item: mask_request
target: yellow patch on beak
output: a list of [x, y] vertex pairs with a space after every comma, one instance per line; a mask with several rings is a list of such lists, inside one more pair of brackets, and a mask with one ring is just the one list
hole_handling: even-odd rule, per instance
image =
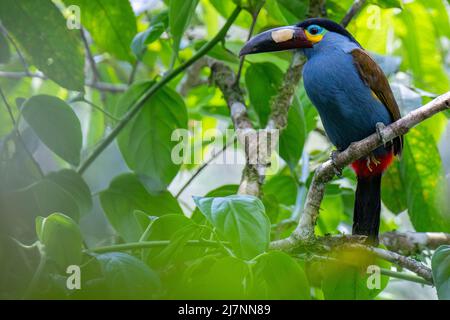
[[323, 36], [323, 34], [319, 34], [313, 35], [306, 30], [305, 29], [305, 33], [308, 40], [314, 44], [320, 42], [322, 40]]
[[271, 35], [272, 39], [277, 43], [288, 41], [293, 39], [294, 34], [294, 30], [292, 29], [287, 28], [285, 29], [277, 30], [272, 32]]

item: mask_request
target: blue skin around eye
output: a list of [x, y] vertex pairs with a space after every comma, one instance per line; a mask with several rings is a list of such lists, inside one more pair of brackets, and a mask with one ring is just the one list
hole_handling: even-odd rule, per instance
[[[376, 123], [381, 122], [386, 125], [392, 122], [391, 117], [386, 107], [372, 95], [370, 88], [363, 82], [353, 62], [353, 58], [350, 52], [359, 47], [345, 36], [332, 32], [326, 32], [322, 40], [312, 48], [302, 49], [308, 60], [303, 69], [304, 86], [308, 96], [317, 109], [328, 137], [338, 150], [344, 150], [353, 142], [361, 140], [376, 131]], [[374, 155], [380, 155], [388, 152], [383, 146], [374, 151]]]

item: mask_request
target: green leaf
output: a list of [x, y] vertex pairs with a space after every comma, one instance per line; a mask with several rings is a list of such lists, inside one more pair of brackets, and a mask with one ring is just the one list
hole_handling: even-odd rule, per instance
[[198, 197], [194, 198], [197, 205], [203, 214], [216, 229], [221, 237], [231, 242], [232, 247], [238, 256], [249, 259], [267, 250], [270, 240], [270, 222], [265, 212], [265, 209], [262, 203], [258, 198], [252, 196], [236, 195], [231, 196], [212, 198], [202, 198]]
[[131, 47], [133, 52], [138, 59], [141, 59], [147, 48], [147, 46], [157, 40], [165, 30], [165, 27], [163, 23], [158, 23], [153, 25], [152, 25], [145, 31], [138, 33], [133, 39]]
[[288, 23], [293, 24], [297, 23], [305, 19], [309, 9], [309, 0], [277, 0], [281, 11]]
[[[426, 90], [430, 92], [443, 93], [448, 91], [450, 84], [448, 76], [445, 69], [445, 57], [439, 43], [442, 36], [442, 30], [449, 30], [448, 16], [440, 19], [427, 7], [429, 1], [415, 1], [404, 4], [402, 12], [395, 16], [396, 20], [395, 30], [396, 34], [401, 40], [402, 44], [399, 49], [404, 58], [403, 68], [411, 71], [413, 75], [414, 84], [418, 87]], [[445, 15], [446, 10], [441, 1], [439, 1], [441, 14]], [[444, 24], [444, 26], [435, 27], [439, 24]], [[440, 22], [435, 24], [435, 20]]]
[[145, 250], [144, 259], [151, 267], [159, 268], [166, 267], [171, 263], [180, 263], [197, 257], [201, 252], [201, 248], [191, 247], [186, 247], [187, 240], [195, 239], [196, 232], [198, 234], [198, 228], [193, 221], [183, 215], [175, 214], [170, 214], [160, 217], [152, 222], [147, 236], [143, 241], [162, 240], [170, 240], [171, 244], [163, 248], [157, 248]]
[[54, 261], [64, 273], [68, 265], [80, 265], [82, 257], [82, 236], [78, 225], [69, 217], [60, 213], [54, 213], [45, 218], [41, 217], [37, 217], [36, 222], [36, 232], [41, 243], [45, 245], [45, 251], [48, 259]]
[[138, 241], [143, 231], [134, 214], [134, 210], [139, 210], [151, 216], [160, 216], [171, 213], [183, 213], [174, 197], [167, 191], [152, 195], [146, 191], [145, 187], [141, 183], [136, 175], [132, 174], [123, 174], [113, 179], [108, 189], [100, 192], [100, 199], [102, 207], [109, 221], [114, 228], [125, 241], [129, 242]]
[[116, 252], [98, 255], [96, 258], [100, 263], [102, 271], [103, 277], [102, 281], [106, 290], [100, 293], [102, 298], [106, 296], [110, 299], [154, 299], [160, 291], [161, 283], [158, 275], [143, 262], [135, 257], [128, 254]]
[[185, 274], [181, 285], [179, 286], [177, 299], [243, 299], [248, 298], [246, 291], [245, 284], [249, 279], [249, 267], [243, 260], [233, 257], [227, 257], [218, 259], [208, 256], [190, 267]]
[[56, 172], [49, 173], [45, 178], [55, 183], [64, 190], [74, 199], [78, 206], [80, 214], [83, 215], [89, 213], [93, 206], [90, 190], [88, 186], [81, 176], [76, 172], [72, 170], [65, 169], [60, 171]]
[[169, 7], [169, 23], [170, 31], [172, 35], [173, 39], [173, 54], [172, 61], [174, 62], [178, 55], [179, 50], [182, 37], [192, 18], [199, 0], [171, 0]]
[[444, 245], [438, 248], [433, 254], [431, 263], [434, 283], [436, 287], [439, 299], [444, 300], [450, 300], [450, 246]]
[[293, 103], [288, 112], [288, 121], [286, 129], [281, 133], [279, 143], [279, 149], [280, 155], [293, 170], [296, 167], [302, 155], [304, 145], [308, 134], [304, 111], [300, 103], [299, 98], [295, 96]]
[[73, 165], [78, 165], [80, 162], [80, 153], [82, 145], [82, 135], [80, 121], [72, 109], [65, 102], [58, 98], [46, 95], [38, 95], [30, 98], [23, 104], [22, 113], [25, 119], [46, 146], [63, 159]]
[[103, 51], [110, 53], [119, 59], [133, 62], [134, 59], [131, 53], [130, 47], [133, 39], [137, 32], [136, 19], [131, 6], [128, 0], [64, 0], [67, 6], [72, 5], [80, 6], [82, 18], [81, 22], [91, 35], [96, 45]]
[[[208, 192], [205, 196], [206, 197], [224, 197], [232, 195], [236, 195], [238, 193], [239, 185], [235, 185], [233, 184], [231, 185], [224, 185]], [[196, 207], [191, 217], [191, 219], [200, 224], [202, 224], [205, 220], [205, 218], [200, 211], [198, 207]]]
[[[332, 256], [337, 260], [328, 261], [324, 263], [323, 270], [322, 288], [325, 299], [338, 300], [364, 300], [373, 299], [388, 285], [389, 277], [380, 274], [379, 288], [376, 287], [376, 281], [371, 281], [371, 277], [376, 277], [369, 268], [371, 266], [382, 268], [390, 268], [390, 264], [385, 261], [375, 258], [372, 254], [359, 250], [348, 249], [336, 253]], [[369, 284], [374, 285], [374, 287], [369, 287]]]
[[43, 1], [23, 0], [19, 1], [9, 0], [0, 1], [0, 19], [7, 30], [11, 33], [31, 59], [33, 64], [58, 84], [70, 90], [80, 91], [84, 91], [84, 56], [78, 30], [69, 30], [66, 25], [66, 21], [57, 8], [51, 1]]
[[[136, 172], [148, 190], [152, 192], [158, 192], [166, 189], [178, 172], [180, 165], [172, 161], [172, 150], [180, 142], [171, 140], [174, 130], [187, 129], [187, 111], [184, 102], [177, 92], [165, 86], [148, 100], [142, 109], [121, 132], [118, 138], [119, 148], [129, 168]], [[133, 86], [122, 96], [117, 105], [116, 116], [121, 117], [128, 109], [149, 87], [152, 83], [144, 82]]]
[[400, 162], [394, 162], [388, 169], [383, 176], [382, 183], [381, 193], [383, 202], [389, 210], [395, 214], [398, 214], [402, 212], [407, 209], [407, 199], [405, 191], [403, 188], [403, 183], [401, 179], [400, 172]]
[[8, 42], [4, 35], [0, 31], [0, 64], [7, 64], [11, 57], [11, 54]]
[[368, 2], [377, 5], [382, 8], [402, 8], [402, 1], [400, 0], [371, 0]]
[[291, 257], [286, 253], [274, 251], [262, 255], [255, 259], [256, 263], [252, 267], [254, 278], [254, 285], [252, 298], [259, 299], [288, 300], [297, 299], [306, 300], [310, 300], [310, 289], [306, 275], [301, 266]]
[[407, 203], [409, 217], [416, 231], [420, 232], [439, 231], [446, 232], [450, 231], [448, 199], [445, 197], [447, 190], [446, 182], [439, 151], [436, 144], [436, 139], [433, 132], [441, 128], [439, 116], [428, 120], [410, 131], [406, 137], [404, 146], [404, 150], [400, 164], [400, 178], [402, 182], [402, 187], [400, 192], [405, 194]]
[[149, 28], [144, 31], [137, 34], [132, 41], [131, 48], [136, 57], [141, 60], [145, 52], [146, 52], [147, 46], [157, 40], [168, 27], [168, 11], [163, 11], [151, 19]]
[[80, 208], [73, 196], [66, 190], [53, 181], [45, 178], [25, 188], [9, 193], [8, 198], [8, 202], [10, 207], [10, 211], [27, 218], [34, 217], [39, 215], [46, 216], [54, 212], [61, 212], [69, 216], [77, 222], [80, 216]]
[[272, 97], [277, 94], [282, 81], [283, 75], [282, 71], [275, 65], [271, 63], [266, 62], [264, 63], [257, 63], [253, 64], [247, 69], [245, 77], [246, 86], [249, 94], [250, 101], [258, 115], [259, 119], [259, 126], [262, 128], [266, 126], [271, 109], [271, 104], [270, 104]]
[[290, 206], [295, 204], [297, 193], [297, 186], [294, 179], [290, 176], [282, 175], [277, 175], [270, 178], [263, 186], [263, 192], [266, 196], [266, 194], [270, 194], [274, 195], [277, 199], [279, 203]]

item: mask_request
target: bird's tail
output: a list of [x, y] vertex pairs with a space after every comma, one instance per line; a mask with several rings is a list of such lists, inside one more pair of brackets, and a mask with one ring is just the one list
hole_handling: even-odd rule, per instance
[[357, 181], [357, 187], [355, 197], [353, 228], [353, 234], [358, 235], [364, 235], [368, 237], [368, 241], [373, 244], [378, 244], [378, 234], [380, 222], [381, 198], [380, 194], [381, 192], [381, 183], [382, 173], [369, 176], [358, 176]]

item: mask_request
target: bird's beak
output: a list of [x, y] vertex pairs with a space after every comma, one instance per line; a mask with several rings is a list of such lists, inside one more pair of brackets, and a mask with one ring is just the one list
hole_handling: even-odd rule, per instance
[[266, 31], [255, 36], [246, 43], [240, 52], [240, 56], [265, 52], [270, 52], [303, 48], [312, 48], [313, 44], [308, 39], [303, 29], [295, 26], [288, 26], [286, 27], [280, 27]]

